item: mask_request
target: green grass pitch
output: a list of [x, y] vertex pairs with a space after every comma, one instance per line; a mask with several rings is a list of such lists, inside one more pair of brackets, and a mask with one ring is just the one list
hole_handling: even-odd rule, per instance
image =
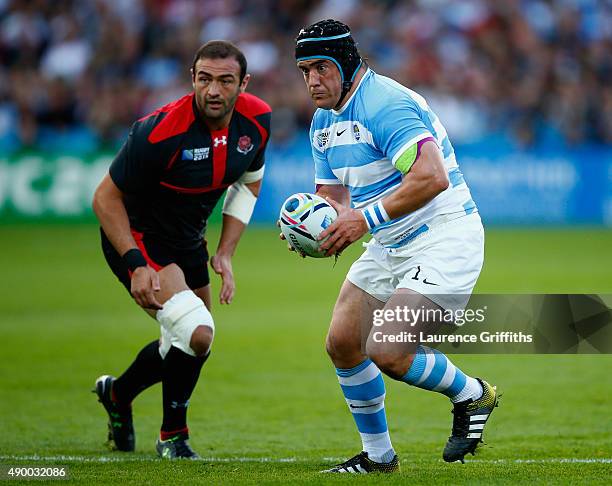
[[[440, 455], [451, 425], [450, 403], [442, 396], [387, 380], [387, 410], [392, 438], [402, 461], [401, 475], [335, 478], [317, 474], [320, 469], [359, 451], [360, 441], [323, 347], [324, 337], [337, 291], [350, 264], [361, 251], [356, 244], [332, 268], [332, 260], [302, 260], [285, 251], [274, 229], [249, 229], [234, 260], [238, 291], [233, 305], [213, 308], [218, 330], [212, 356], [205, 366], [189, 410], [192, 445], [207, 461], [166, 463], [156, 459], [153, 447], [161, 416], [161, 386], [145, 391], [134, 403], [137, 454], [112, 453], [105, 449], [106, 417], [90, 390], [97, 375], [122, 372], [142, 345], [158, 336], [157, 324], [138, 309], [108, 270], [101, 257], [96, 226], [0, 226], [0, 463], [20, 465], [68, 465], [74, 484], [239, 484], [377, 484], [608, 483], [612, 470], [612, 356], [454, 356], [454, 361], [470, 374], [485, 377], [504, 392], [500, 408], [494, 413], [485, 433], [486, 447], [464, 465], [443, 463]], [[612, 230], [488, 230], [486, 263], [477, 290], [483, 292], [567, 292], [612, 293]], [[209, 247], [214, 248], [218, 233], [211, 230]], [[216, 292], [220, 284], [215, 275], [213, 285]]]

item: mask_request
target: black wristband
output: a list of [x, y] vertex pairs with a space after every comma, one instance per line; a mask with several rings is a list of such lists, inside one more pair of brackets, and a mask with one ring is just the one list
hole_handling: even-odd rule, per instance
[[130, 272], [133, 272], [139, 267], [147, 266], [147, 263], [142, 253], [139, 249], [134, 248], [127, 251], [122, 257], [123, 261], [128, 268]]

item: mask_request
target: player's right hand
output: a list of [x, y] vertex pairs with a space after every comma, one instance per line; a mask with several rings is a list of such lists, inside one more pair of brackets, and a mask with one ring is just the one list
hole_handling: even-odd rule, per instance
[[[287, 246], [289, 251], [296, 252], [296, 250], [289, 242], [287, 242]], [[281, 232], [279, 235], [280, 239], [284, 241], [286, 241], [286, 239], [283, 233]], [[300, 252], [297, 252], [302, 258], [305, 258], [306, 256]], [[280, 220], [277, 220], [276, 224], [280, 229]]]
[[159, 277], [156, 271], [150, 266], [143, 266], [135, 269], [132, 274], [131, 283], [131, 293], [137, 304], [145, 309], [161, 310], [163, 308], [156, 298], [155, 293], [160, 291]]

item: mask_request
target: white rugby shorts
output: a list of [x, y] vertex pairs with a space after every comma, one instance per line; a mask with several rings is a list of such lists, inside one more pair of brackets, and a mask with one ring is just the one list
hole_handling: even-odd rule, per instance
[[367, 244], [366, 249], [360, 258], [353, 263], [347, 275], [349, 281], [382, 302], [386, 302], [397, 289], [409, 289], [425, 296], [443, 308], [456, 310], [465, 308], [483, 266], [484, 254], [484, 231], [481, 219], [477, 212], [438, 223], [434, 221], [428, 229], [400, 248], [394, 249], [385, 248], [373, 239]]

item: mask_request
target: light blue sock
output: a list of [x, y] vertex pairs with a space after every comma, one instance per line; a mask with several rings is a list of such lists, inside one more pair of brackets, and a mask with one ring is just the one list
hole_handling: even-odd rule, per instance
[[442, 353], [434, 349], [418, 345], [412, 365], [401, 380], [418, 388], [439, 392], [447, 396], [455, 403], [470, 399], [477, 400], [482, 394], [482, 387], [478, 380], [465, 374], [458, 368]]
[[371, 360], [367, 359], [352, 369], [335, 369], [347, 403], [355, 421], [362, 440], [363, 450], [367, 452], [370, 459], [377, 462], [390, 462], [395, 454], [390, 439], [384, 406], [385, 386], [381, 372]]

